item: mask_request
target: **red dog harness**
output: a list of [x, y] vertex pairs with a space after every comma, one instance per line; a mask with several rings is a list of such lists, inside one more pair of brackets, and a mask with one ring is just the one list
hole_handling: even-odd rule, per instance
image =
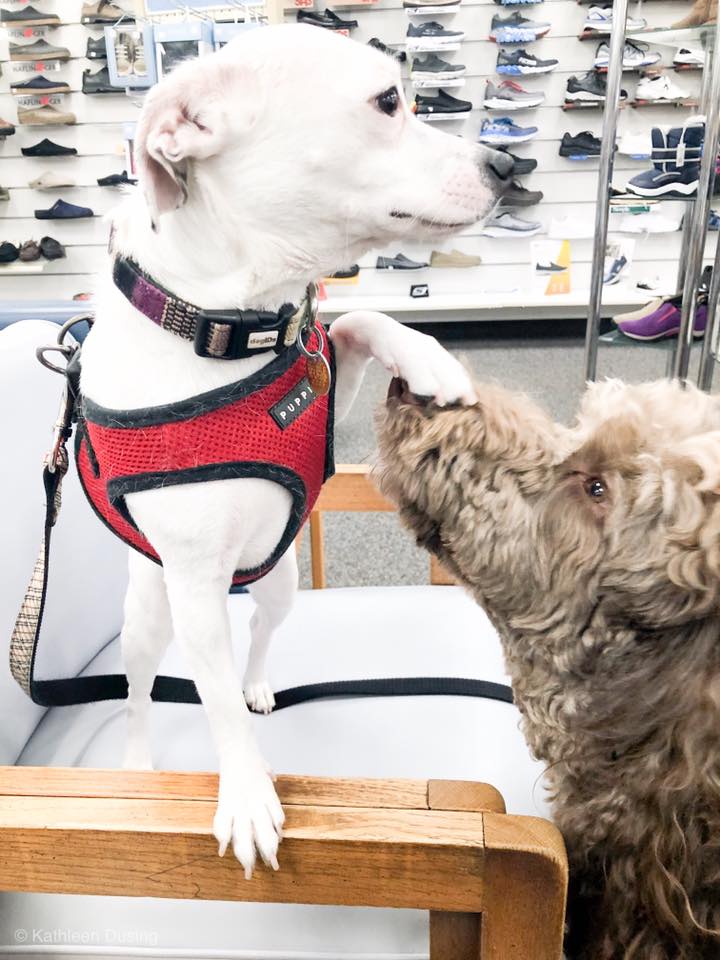
[[119, 538], [158, 563], [157, 552], [135, 524], [126, 504], [126, 494], [171, 485], [234, 478], [263, 478], [284, 486], [292, 496], [291, 514], [279, 543], [263, 563], [251, 569], [235, 571], [233, 585], [247, 584], [267, 574], [287, 550], [315, 504], [323, 482], [334, 473], [333, 446], [334, 366], [332, 348], [327, 337], [313, 331], [306, 345], [310, 352], [322, 352], [331, 369], [331, 388], [328, 394], [316, 396], [307, 378], [307, 360], [295, 342], [251, 377], [178, 402], [136, 410], [105, 409], [84, 397], [81, 402], [76, 439], [76, 461], [82, 486], [96, 513]]

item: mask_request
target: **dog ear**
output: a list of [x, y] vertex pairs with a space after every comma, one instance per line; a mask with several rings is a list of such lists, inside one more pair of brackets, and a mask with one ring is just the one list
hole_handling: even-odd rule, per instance
[[[161, 81], [147, 96], [138, 124], [134, 150], [139, 179], [148, 204], [154, 229], [160, 215], [175, 210], [184, 204], [188, 195], [189, 168], [192, 161], [207, 158], [219, 153], [233, 132], [252, 122], [254, 97], [248, 89], [246, 73], [237, 64], [224, 60], [217, 54], [182, 65]], [[234, 97], [232, 89], [241, 85], [243, 91]]]

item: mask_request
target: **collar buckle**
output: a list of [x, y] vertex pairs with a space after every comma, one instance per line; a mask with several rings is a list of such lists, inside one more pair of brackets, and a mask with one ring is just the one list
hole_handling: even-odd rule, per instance
[[200, 310], [196, 316], [194, 340], [194, 350], [197, 355], [206, 358], [231, 360], [245, 358], [264, 351], [273, 350], [278, 353], [284, 349], [285, 331], [292, 318], [296, 308], [290, 304], [284, 304], [277, 313], [264, 311], [242, 310]]

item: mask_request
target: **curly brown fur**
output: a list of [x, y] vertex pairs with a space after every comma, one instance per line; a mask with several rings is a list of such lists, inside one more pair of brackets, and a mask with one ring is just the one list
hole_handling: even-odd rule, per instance
[[571, 960], [718, 960], [720, 950], [720, 402], [696, 390], [662, 382], [633, 386], [611, 381], [589, 387], [574, 427], [558, 426], [526, 398], [493, 386], [479, 386], [476, 407], [441, 409], [391, 401], [379, 420], [381, 485], [421, 544], [431, 549], [488, 612], [500, 633], [528, 745], [547, 765], [555, 816], [568, 846], [572, 877], [568, 953]]

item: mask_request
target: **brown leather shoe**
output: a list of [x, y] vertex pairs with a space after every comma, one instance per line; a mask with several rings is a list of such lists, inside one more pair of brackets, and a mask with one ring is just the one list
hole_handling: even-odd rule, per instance
[[38, 243], [33, 240], [29, 240], [24, 242], [20, 247], [19, 256], [20, 261], [25, 262], [32, 262], [40, 259], [41, 252]]
[[61, 111], [47, 104], [39, 107], [18, 108], [18, 123], [22, 125], [65, 125], [76, 124], [77, 119], [74, 113]]

